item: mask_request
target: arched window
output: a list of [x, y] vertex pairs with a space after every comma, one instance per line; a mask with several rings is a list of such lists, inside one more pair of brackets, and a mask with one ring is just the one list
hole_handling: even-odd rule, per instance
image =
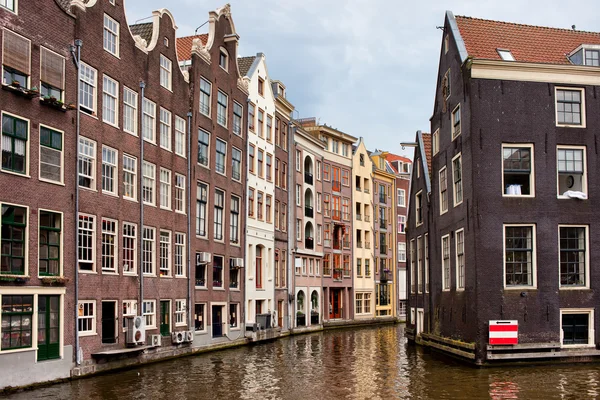
[[311, 297], [311, 311], [319, 313], [319, 300], [317, 291], [316, 290], [312, 292]]
[[256, 283], [256, 288], [262, 288], [262, 284], [263, 256], [263, 247], [261, 246], [257, 246], [256, 249], [256, 277], [255, 275]]
[[305, 296], [303, 291], [302, 290], [298, 292], [297, 299], [297, 312], [303, 314], [304, 312], [304, 300]]

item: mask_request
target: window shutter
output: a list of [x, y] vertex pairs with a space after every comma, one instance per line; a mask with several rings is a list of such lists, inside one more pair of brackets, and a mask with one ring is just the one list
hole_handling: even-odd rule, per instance
[[64, 89], [64, 58], [61, 56], [41, 46], [41, 81], [59, 89]]
[[30, 41], [19, 35], [9, 30], [5, 29], [4, 31], [3, 50], [3, 64], [18, 71], [27, 75], [30, 75]]

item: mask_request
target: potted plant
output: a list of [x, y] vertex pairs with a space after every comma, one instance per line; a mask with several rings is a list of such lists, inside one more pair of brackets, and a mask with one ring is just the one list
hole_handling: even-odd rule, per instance
[[58, 276], [45, 276], [40, 278], [42, 284], [47, 285], [53, 286], [54, 285], [63, 285], [69, 282], [69, 278], [62, 277]]
[[16, 80], [14, 80], [11, 82], [11, 86], [18, 88], [20, 88], [20, 82]]

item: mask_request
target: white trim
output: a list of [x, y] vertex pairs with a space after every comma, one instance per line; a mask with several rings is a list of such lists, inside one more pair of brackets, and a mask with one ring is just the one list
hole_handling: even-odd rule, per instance
[[[561, 348], [578, 348], [595, 347], [595, 332], [594, 325], [595, 327], [594, 314], [594, 308], [560, 308], [560, 338]], [[562, 325], [562, 318], [563, 314], [588, 314], [588, 344], [579, 344], [565, 345], [563, 344], [564, 336]]]
[[[501, 168], [502, 184], [501, 188], [503, 197], [530, 198], [534, 198], [535, 196], [535, 148], [533, 143], [502, 143], [501, 148], [501, 155], [500, 159], [501, 163]], [[530, 164], [531, 168], [530, 177], [530, 195], [516, 195], [506, 194], [506, 191], [504, 179], [504, 148], [530, 148]]]
[[[452, 110], [451, 115], [451, 136], [453, 142], [457, 137], [461, 135], [462, 131], [462, 113], [460, 103], [456, 105], [456, 107]], [[459, 120], [458, 127], [458, 133], [455, 133], [455, 115], [458, 111]]]
[[560, 194], [560, 174], [558, 166], [558, 154], [559, 150], [570, 149], [578, 150], [582, 150], [583, 173], [582, 180], [582, 192], [589, 196], [588, 184], [587, 180], [588, 176], [587, 171], [587, 150], [586, 146], [570, 145], [556, 145], [556, 168], [557, 190], [557, 198], [562, 199], [571, 199], [568, 197]]
[[[558, 281], [560, 290], [583, 290], [590, 289], [590, 250], [589, 229], [589, 225], [580, 225], [558, 224], [558, 255], [557, 259], [558, 265]], [[565, 228], [584, 228], [585, 232], [585, 281], [584, 285], [580, 286], [562, 286], [560, 276], [561, 269], [560, 244], [560, 229], [564, 227]]]
[[[97, 321], [98, 314], [97, 303], [95, 299], [91, 300], [84, 299], [80, 299], [77, 304], [78, 314], [76, 323], [77, 325], [78, 333], [78, 337], [93, 336], [97, 335]], [[91, 330], [83, 331], [79, 331], [79, 326], [78, 322], [80, 317], [79, 312], [82, 307], [84, 303], [93, 304], [93, 314], [91, 315], [91, 319], [92, 323]], [[89, 315], [84, 317], [90, 317]], [[63, 318], [64, 320], [64, 315]]]
[[[64, 172], [65, 168], [64, 157], [64, 143], [65, 145], [64, 131], [57, 129], [43, 123], [39, 123], [38, 132], [39, 151], [38, 174], [38, 179], [41, 181], [57, 185], [61, 185], [64, 186]], [[41, 151], [42, 147], [47, 147], [42, 145], [41, 140], [41, 127], [54, 131], [61, 133], [61, 156], [60, 181], [55, 181], [45, 178], [41, 176], [42, 169], [41, 162]]]
[[[64, 214], [60, 211], [56, 211], [44, 208], [38, 208], [38, 225], [38, 237], [37, 248], [38, 254], [37, 258], [38, 262], [37, 276], [40, 278], [45, 277], [64, 277], [64, 271], [63, 267], [64, 263]], [[40, 216], [42, 211], [61, 215], [60, 216], [61, 227], [60, 236], [60, 252], [59, 256], [60, 260], [59, 265], [59, 272], [58, 276], [48, 275], [41, 276], [39, 270], [39, 259], [40, 247], [39, 243], [40, 233]]]
[[[450, 235], [446, 234], [441, 237], [441, 245], [440, 249], [442, 274], [441, 279], [442, 277], [442, 291], [450, 291], [451, 287], [451, 262]], [[448, 278], [449, 282], [446, 282], [445, 276], [444, 253], [444, 241], [446, 238], [448, 241], [448, 272], [449, 270]]]
[[[464, 197], [463, 171], [462, 157], [462, 153], [459, 153], [453, 157], [451, 162], [452, 164], [452, 175], [453, 197], [453, 206], [456, 207], [463, 203]], [[461, 190], [461, 198], [459, 202], [456, 201], [457, 196], [455, 178], [455, 174], [454, 163], [456, 159], [460, 159]]]
[[[554, 91], [555, 120], [555, 126], [558, 127], [582, 128], [586, 128], [586, 113], [585, 92], [585, 88], [559, 86], [555, 86]], [[567, 124], [558, 122], [558, 108], [557, 93], [559, 90], [566, 91], [576, 91], [580, 92], [581, 104], [580, 102], [581, 124]]]
[[[535, 222], [530, 224], [503, 224], [502, 228], [503, 248], [503, 274], [502, 278], [504, 290], [514, 290], [533, 289], [537, 289], [537, 243], [536, 226]], [[532, 285], [506, 285], [506, 227], [531, 227], [532, 233], [532, 256], [531, 265]]]
[[[6, 169], [0, 164], [0, 171], [6, 173], [13, 174], [19, 176], [30, 178], [30, 169], [31, 153], [30, 149], [31, 137], [31, 120], [27, 118], [18, 115], [2, 110], [0, 113], [0, 123], [3, 123], [3, 119], [4, 115], [7, 115], [17, 119], [24, 120], [27, 124], [27, 138], [25, 146], [26, 146], [25, 169], [23, 173]], [[2, 149], [2, 134], [0, 131], [0, 152]], [[64, 138], [63, 141], [64, 144]]]
[[[442, 215], [448, 212], [449, 207], [448, 190], [448, 183], [447, 168], [448, 167], [444, 166], [439, 170], [438, 175], [438, 180], [439, 184], [438, 185], [439, 207], [440, 215]], [[445, 189], [446, 196], [445, 194], [446, 200], [446, 207], [444, 210], [443, 206], [442, 195], [441, 176], [443, 172], [445, 174], [445, 178], [446, 190]]]
[[[465, 244], [465, 231], [463, 227], [455, 231], [454, 239], [455, 245], [455, 261], [456, 283], [456, 291], [464, 291], [466, 286], [466, 267]], [[464, 278], [463, 287], [460, 286], [459, 268], [458, 253], [458, 234], [461, 233], [463, 238], [462, 243], [463, 268]]]

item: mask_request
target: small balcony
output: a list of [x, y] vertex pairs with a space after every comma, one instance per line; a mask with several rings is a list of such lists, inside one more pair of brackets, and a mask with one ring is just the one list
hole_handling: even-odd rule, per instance
[[314, 238], [310, 237], [306, 237], [305, 240], [305, 248], [308, 249], [314, 249]]
[[380, 254], [382, 255], [386, 255], [388, 251], [388, 246], [386, 244], [382, 244], [381, 246], [380, 244]]
[[361, 221], [362, 219], [362, 215], [360, 214], [356, 214], [356, 220]]
[[241, 176], [241, 174], [239, 170], [234, 169], [232, 172], [232, 178], [235, 180], [240, 180]]
[[368, 194], [370, 193], [370, 189], [369, 188], [365, 186], [364, 191], [364, 193]]
[[313, 174], [309, 172], [305, 172], [304, 175], [304, 181], [306, 184], [313, 185]]
[[356, 186], [356, 191], [361, 192], [361, 190], [362, 190], [360, 186]]
[[342, 279], [343, 274], [343, 270], [340, 268], [335, 268], [333, 272], [333, 279], [337, 281], [341, 281]]
[[363, 242], [360, 240], [357, 241], [357, 246], [358, 248], [362, 248], [363, 246]]
[[331, 269], [329, 265], [330, 264], [324, 264], [323, 267], [323, 275], [326, 276], [331, 276]]
[[347, 248], [346, 249], [350, 248], [350, 241], [348, 240], [343, 240], [343, 248]]
[[370, 242], [366, 241], [365, 244], [365, 249], [370, 249], [371, 247]]
[[204, 287], [206, 286], [206, 282], [205, 278], [196, 278], [195, 281], [195, 286]]
[[333, 249], [336, 250], [341, 250], [342, 248], [342, 242], [339, 240], [334, 240], [333, 243]]
[[383, 203], [383, 204], [387, 203], [387, 198], [385, 194], [386, 193], [379, 193], [379, 203]]
[[370, 222], [370, 216], [368, 215], [364, 215], [364, 221], [366, 222]]
[[325, 247], [331, 247], [331, 240], [329, 239], [324, 239], [323, 243]]
[[380, 219], [379, 224], [381, 229], [387, 229], [387, 221], [384, 219]]
[[391, 280], [392, 280], [391, 275], [391, 271], [386, 269], [382, 269], [380, 273], [380, 282], [382, 283], [386, 283]]
[[305, 205], [305, 217], [312, 218], [313, 218], [314, 214], [314, 211], [312, 206]]
[[344, 212], [343, 215], [343, 220], [349, 221], [350, 219], [350, 213], [348, 213]]
[[341, 182], [339, 181], [332, 181], [332, 189], [333, 191], [340, 192], [341, 190]]
[[237, 280], [235, 281], [230, 281], [229, 286], [229, 288], [238, 288], [238, 282]]
[[332, 210], [331, 213], [331, 218], [337, 221], [341, 221], [342, 214], [340, 210]]

